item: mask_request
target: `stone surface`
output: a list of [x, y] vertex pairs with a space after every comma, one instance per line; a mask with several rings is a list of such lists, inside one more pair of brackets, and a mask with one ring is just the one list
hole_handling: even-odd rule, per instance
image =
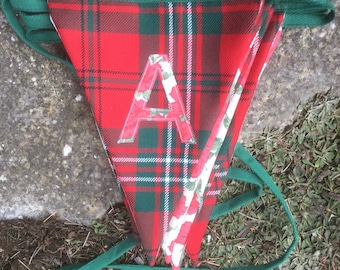
[[[1, 11], [0, 14], [0, 42], [1, 46], [0, 65], [1, 70], [0, 83], [0, 220], [26, 216], [37, 217], [55, 213], [58, 217], [81, 223], [89, 223], [93, 219], [104, 214], [111, 204], [121, 201], [116, 183], [100, 141], [92, 115], [78, 80], [67, 68], [38, 54], [21, 42], [8, 25]], [[322, 28], [308, 29], [285, 29], [279, 46], [264, 73], [241, 135], [241, 140], [248, 140], [262, 131], [264, 127], [284, 127], [290, 123], [296, 112], [297, 105], [317, 93], [326, 91], [331, 88], [335, 95], [339, 95], [340, 87], [340, 21], [337, 17], [334, 22]], [[340, 8], [340, 0], [336, 0], [336, 6]]]
[[[297, 107], [299, 103], [305, 103], [311, 97], [320, 92], [326, 92], [331, 89], [332, 94], [339, 96], [340, 92], [340, 17], [338, 16], [329, 24], [320, 28], [290, 29], [284, 29], [280, 42], [268, 64], [262, 76], [254, 99], [245, 121], [240, 138], [240, 140], [245, 141], [257, 136], [267, 127], [277, 127], [282, 129], [291, 123], [297, 113]], [[337, 10], [340, 10], [340, 0], [333, 1]]]
[[114, 178], [98, 135], [91, 111], [84, 96], [78, 80], [68, 69], [55, 61], [51, 61], [35, 52], [21, 42], [8, 25], [0, 12], [0, 43], [1, 48], [0, 65], [1, 69], [0, 80], [0, 199], [0, 219], [7, 219], [24, 216], [37, 217], [44, 215], [56, 213], [62, 218], [70, 219], [74, 222], [89, 223], [92, 219], [102, 216], [110, 206], [120, 200]]

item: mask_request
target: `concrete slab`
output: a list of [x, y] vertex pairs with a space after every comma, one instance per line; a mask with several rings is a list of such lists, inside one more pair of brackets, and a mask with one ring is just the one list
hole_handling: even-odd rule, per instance
[[24, 43], [20, 41], [8, 25], [2, 13], [0, 13], [0, 42], [1, 46], [0, 65], [0, 121], [1, 125], [0, 138], [0, 219], [7, 219], [25, 216], [36, 217], [53, 213], [57, 213], [61, 218], [66, 218], [75, 222], [88, 223], [93, 219], [102, 216], [111, 205], [121, 200], [108, 162], [97, 132], [91, 111], [83, 94], [83, 90], [77, 78], [65, 67], [55, 61], [51, 61], [28, 48]]
[[[320, 92], [326, 92], [331, 89], [332, 94], [340, 96], [340, 18], [338, 15], [331, 23], [323, 27], [307, 29], [284, 29], [280, 42], [266, 68], [261, 79], [254, 99], [245, 121], [240, 138], [241, 141], [245, 141], [261, 134], [264, 128], [273, 127], [278, 127], [282, 129], [289, 124], [297, 114], [297, 107], [299, 103], [305, 103], [311, 97]], [[340, 11], [340, 0], [332, 1], [335, 5], [337, 10]]]
[[[1, 48], [0, 63], [1, 72], [0, 81], [0, 219], [8, 219], [20, 217], [38, 217], [54, 213], [61, 218], [81, 223], [89, 223], [92, 219], [102, 216], [110, 205], [121, 201], [120, 196], [103, 149], [89, 108], [78, 80], [67, 68], [36, 53], [21, 42], [7, 24], [4, 16], [0, 11], [0, 44]], [[283, 127], [289, 124], [295, 115], [297, 105], [318, 92], [326, 91], [331, 88], [335, 95], [340, 93], [340, 21], [337, 17], [334, 22], [322, 28], [310, 29], [285, 30], [281, 42], [263, 76], [251, 109], [247, 117], [241, 136], [241, 140], [248, 140], [260, 133], [264, 127]], [[340, 0], [336, 0], [336, 6], [340, 8]]]

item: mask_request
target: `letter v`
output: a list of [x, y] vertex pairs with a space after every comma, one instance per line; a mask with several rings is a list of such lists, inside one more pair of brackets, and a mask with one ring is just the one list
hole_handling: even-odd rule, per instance
[[[182, 142], [195, 144], [196, 142], [191, 125], [186, 116], [183, 103], [179, 91], [175, 77], [170, 64], [166, 55], [153, 54], [149, 56], [141, 79], [135, 92], [133, 101], [122, 131], [119, 138], [118, 143], [132, 143], [137, 132], [140, 121], [174, 121], [179, 132], [180, 136]], [[151, 93], [158, 73], [161, 73], [162, 83], [168, 103], [168, 108], [149, 108], [145, 106], [150, 99]]]

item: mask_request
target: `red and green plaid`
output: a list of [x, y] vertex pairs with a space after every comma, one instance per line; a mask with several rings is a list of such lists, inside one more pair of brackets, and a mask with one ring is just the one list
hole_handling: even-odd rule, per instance
[[[217, 169], [215, 173], [215, 180], [216, 186], [212, 186], [207, 194], [219, 189], [223, 183], [223, 180], [226, 179], [227, 173], [244, 118], [253, 98], [260, 77], [267, 63], [275, 49], [278, 43], [282, 30], [281, 26], [283, 21], [283, 14], [273, 14], [267, 18], [269, 24], [262, 36], [258, 51], [254, 57], [253, 62], [242, 93], [240, 101], [237, 108], [228, 133], [226, 138], [230, 143], [224, 143], [224, 150], [221, 151], [217, 160], [216, 165]], [[198, 263], [199, 249], [208, 221], [207, 216], [209, 218], [218, 196], [205, 196], [205, 199], [210, 201], [206, 203], [199, 216], [195, 221], [190, 231], [186, 248], [187, 252], [193, 260], [194, 262]]]
[[260, 73], [277, 43], [283, 16], [274, 13], [272, 7], [263, 1], [251, 0], [161, 2], [149, 1], [49, 0], [51, 16], [83, 85], [111, 163], [123, 192], [126, 205], [133, 219], [134, 226], [149, 257], [149, 262], [152, 266], [160, 252], [160, 247], [174, 210], [212, 132], [217, 117], [226, 100], [236, 75], [240, 70], [240, 76], [237, 81], [243, 88], [242, 94], [216, 162], [200, 210], [187, 236], [186, 250], [193, 261], [197, 262], [201, 241], [213, 207], [229, 166], [244, 117], [253, 96]]

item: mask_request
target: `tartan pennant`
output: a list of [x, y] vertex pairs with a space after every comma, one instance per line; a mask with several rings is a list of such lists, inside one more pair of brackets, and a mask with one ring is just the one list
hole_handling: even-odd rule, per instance
[[197, 263], [201, 240], [221, 186], [223, 177], [229, 166], [243, 119], [251, 101], [260, 74], [277, 42], [283, 15], [274, 13], [271, 6], [257, 0], [243, 0], [163, 2], [68, 0], [49, 0], [49, 6], [52, 19], [84, 87], [103, 141], [123, 192], [125, 204], [131, 215], [135, 232], [141, 239], [148, 256], [149, 264], [154, 264], [162, 248], [168, 262], [178, 269], [186, 247], [189, 256]]
[[204, 195], [204, 206], [192, 226], [188, 235], [186, 247], [186, 251], [195, 264], [197, 266], [201, 242], [204, 236], [211, 212], [217, 200], [217, 194], [221, 187], [226, 176], [241, 128], [241, 124], [250, 105], [258, 84], [259, 79], [265, 67], [278, 43], [282, 30], [283, 14], [273, 13], [272, 8], [268, 11], [273, 15], [267, 17], [268, 25], [265, 31], [262, 35], [258, 50], [252, 61], [253, 61], [241, 97], [233, 118], [226, 138], [228, 143], [225, 143], [229, 148], [222, 149], [216, 162], [218, 165], [218, 170], [215, 170], [214, 181], [209, 189]]
[[[258, 82], [260, 76], [267, 62], [278, 42], [282, 29], [281, 27], [283, 19], [283, 14], [274, 14], [274, 10], [267, 6], [265, 22], [252, 43], [251, 51], [248, 56], [246, 63], [242, 72], [245, 82], [241, 82], [241, 85], [245, 85], [244, 90], [241, 95], [242, 102], [237, 107], [235, 116], [231, 118], [230, 128], [227, 132], [227, 138], [231, 138], [227, 151], [232, 156], [239, 132], [246, 112], [250, 104], [251, 99]], [[164, 243], [164, 249], [173, 254], [168, 257], [168, 262], [172, 262], [174, 270], [179, 268], [185, 246], [190, 257], [196, 265], [198, 260], [199, 249], [212, 209], [216, 202], [217, 196], [208, 199], [209, 203], [204, 203], [204, 211], [200, 212], [200, 217], [194, 219], [192, 213], [197, 213], [198, 205], [196, 203], [196, 210], [193, 210], [192, 205], [188, 206], [187, 218], [180, 222], [178, 217], [184, 212], [182, 206], [188, 203], [179, 203], [180, 215], [175, 210], [174, 219], [174, 225], [170, 222], [168, 234], [173, 234], [173, 227], [177, 226], [177, 236], [168, 237], [168, 241]], [[221, 150], [219, 154], [220, 161], [216, 163], [226, 171], [230, 163], [230, 159], [223, 159], [225, 151]], [[217, 186], [222, 186], [221, 174], [215, 174], [215, 180], [220, 182]], [[214, 194], [218, 194], [220, 188], [214, 189], [210, 187], [209, 191], [215, 191]], [[209, 196], [206, 192], [203, 198]], [[179, 222], [183, 226], [178, 226]], [[186, 196], [184, 191], [183, 197]]]

